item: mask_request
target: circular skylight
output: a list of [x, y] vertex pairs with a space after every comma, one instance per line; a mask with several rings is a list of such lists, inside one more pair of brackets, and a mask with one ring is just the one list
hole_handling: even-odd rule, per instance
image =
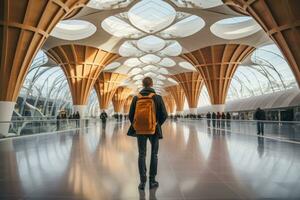
[[122, 37], [131, 38], [138, 38], [144, 35], [144, 33], [133, 27], [129, 24], [119, 18], [114, 16], [111, 16], [102, 21], [101, 25], [104, 30], [110, 34], [114, 36], [124, 38]]
[[157, 37], [152, 35], [149, 35], [137, 41], [137, 44], [138, 48], [145, 52], [151, 53], [154, 52], [161, 50], [165, 45], [165, 41], [160, 38]]
[[126, 41], [120, 46], [119, 50], [119, 54], [124, 57], [139, 57], [143, 55], [144, 53], [138, 49], [133, 45], [132, 41]]
[[245, 37], [249, 36], [257, 32], [261, 29], [260, 25], [254, 20], [250, 17], [233, 17], [235, 18], [224, 19], [217, 22], [213, 24], [210, 28], [211, 32], [218, 37], [229, 40], [242, 38]]
[[195, 70], [194, 66], [190, 63], [185, 61], [184, 62], [180, 62], [179, 65], [180, 67], [190, 70]]
[[166, 67], [172, 67], [176, 65], [176, 62], [169, 58], [163, 58], [161, 62], [159, 62], [159, 65]]
[[141, 61], [146, 64], [153, 64], [158, 63], [161, 59], [161, 58], [153, 54], [148, 54], [140, 58]]
[[153, 71], [158, 70], [158, 67], [157, 67], [153, 65], [148, 65], [142, 69], [145, 71]]
[[177, 56], [181, 54], [182, 50], [182, 46], [176, 41], [169, 41], [166, 48], [164, 48], [161, 52], [160, 50], [159, 55], [166, 56]]
[[81, 20], [62, 20], [64, 21], [60, 21], [55, 27], [51, 33], [52, 36], [60, 39], [67, 40], [78, 40], [83, 39], [89, 37], [94, 34], [97, 30], [96, 26], [95, 26], [91, 23], [87, 21]]
[[135, 26], [144, 31], [148, 33], [154, 33], [170, 25], [174, 20], [176, 16], [176, 12], [172, 6], [171, 6], [167, 3], [161, 0], [143, 0], [134, 5], [129, 11], [128, 13], [128, 17], [131, 23]]
[[127, 59], [124, 63], [124, 65], [128, 66], [129, 67], [134, 67], [139, 65], [142, 64], [140, 60], [137, 58], [129, 58], [131, 59]]
[[105, 70], [109, 70], [114, 69], [120, 66], [121, 64], [118, 62], [114, 62], [112, 63], [111, 63], [105, 67]]
[[201, 30], [205, 25], [205, 21], [201, 18], [200, 17], [195, 15], [191, 15], [191, 16], [184, 19], [174, 24], [168, 28], [157, 34], [164, 38], [181, 38], [185, 37], [190, 36]]

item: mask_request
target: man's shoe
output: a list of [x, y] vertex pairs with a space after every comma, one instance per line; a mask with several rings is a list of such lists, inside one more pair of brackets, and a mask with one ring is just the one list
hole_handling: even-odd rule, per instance
[[159, 183], [157, 181], [153, 180], [149, 182], [150, 189], [159, 187]]
[[140, 182], [139, 186], [138, 187], [139, 190], [144, 190], [145, 188], [145, 186], [146, 182]]

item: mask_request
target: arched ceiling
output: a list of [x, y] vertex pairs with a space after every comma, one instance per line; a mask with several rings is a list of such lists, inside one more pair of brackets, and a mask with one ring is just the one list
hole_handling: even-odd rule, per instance
[[127, 80], [122, 84], [138, 90], [141, 86], [141, 79], [146, 76], [150, 76], [154, 79], [155, 89], [162, 93], [165, 92], [163, 88], [178, 84], [169, 76], [181, 73], [195, 71], [196, 69], [180, 55], [201, 49], [205, 47], [224, 44], [241, 44], [251, 46], [256, 48], [272, 42], [267, 35], [260, 27], [255, 20], [248, 16], [246, 17], [237, 12], [233, 11], [228, 5], [223, 4], [221, 0], [205, 1], [183, 0], [179, 1], [175, 0], [164, 1], [158, 0], [145, 0], [141, 1], [129, 0], [90, 0], [90, 2], [71, 18], [61, 22], [56, 27], [52, 32], [43, 47], [44, 51], [54, 47], [66, 44], [73, 44], [91, 46], [113, 53], [119, 54], [121, 57], [108, 65], [103, 71], [112, 72], [129, 75]]

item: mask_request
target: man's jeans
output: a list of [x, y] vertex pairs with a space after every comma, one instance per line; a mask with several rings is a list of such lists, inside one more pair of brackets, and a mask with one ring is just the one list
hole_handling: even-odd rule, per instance
[[157, 157], [159, 145], [159, 138], [157, 134], [153, 135], [145, 136], [137, 136], [138, 145], [139, 155], [138, 160], [138, 164], [140, 176], [140, 181], [142, 182], [146, 182], [146, 175], [147, 171], [146, 164], [147, 141], [147, 139], [149, 139], [151, 144], [151, 154], [150, 169], [149, 178], [150, 176], [150, 181], [153, 180], [155, 180], [155, 177], [157, 173], [157, 169], [158, 157]]
[[262, 133], [263, 136], [264, 132], [264, 123], [260, 121], [258, 121], [257, 124], [257, 128], [258, 134]]

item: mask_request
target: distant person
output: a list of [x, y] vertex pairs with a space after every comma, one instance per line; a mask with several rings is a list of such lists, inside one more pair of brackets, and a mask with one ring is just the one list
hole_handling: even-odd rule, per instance
[[106, 113], [104, 109], [100, 115], [100, 118], [103, 124], [105, 125], [108, 117], [107, 113]]
[[220, 112], [217, 112], [217, 128], [220, 128], [220, 124], [221, 116]]
[[266, 116], [265, 111], [264, 112], [261, 108], [257, 108], [257, 109], [254, 114], [254, 119], [257, 120], [257, 134], [260, 135], [260, 134], [264, 135], [264, 122], [262, 121], [266, 120]]
[[137, 96], [134, 97], [131, 104], [129, 114], [129, 118], [131, 125], [128, 131], [127, 135], [137, 137], [139, 155], [138, 158], [138, 165], [140, 177], [140, 183], [138, 187], [140, 190], [144, 190], [147, 179], [146, 161], [147, 143], [148, 138], [151, 144], [151, 156], [149, 178], [149, 184], [150, 188], [156, 188], [160, 185], [155, 179], [157, 172], [157, 165], [158, 159], [157, 157], [159, 145], [159, 139], [163, 138], [161, 126], [164, 123], [168, 116], [163, 100], [161, 96], [156, 94], [153, 88], [153, 80], [149, 77], [145, 77], [142, 82], [144, 87]]
[[211, 114], [209, 111], [206, 115], [207, 121], [207, 126], [210, 127], [211, 121]]
[[212, 122], [214, 129], [216, 125], [216, 120], [217, 116], [215, 112], [213, 112], [211, 116], [212, 116], [211, 119], [212, 117]]
[[221, 123], [222, 128], [226, 128], [225, 127], [226, 116], [224, 112], [222, 112], [221, 117], [222, 120]]
[[230, 113], [228, 112], [227, 111], [226, 118], [226, 126], [229, 128], [230, 127], [231, 117]]
[[57, 131], [60, 130], [60, 121], [61, 119], [60, 114], [59, 112], [56, 118], [56, 121]]
[[76, 121], [76, 127], [78, 128], [80, 125], [80, 115], [78, 111], [77, 111], [75, 116], [76, 118], [75, 117]]

